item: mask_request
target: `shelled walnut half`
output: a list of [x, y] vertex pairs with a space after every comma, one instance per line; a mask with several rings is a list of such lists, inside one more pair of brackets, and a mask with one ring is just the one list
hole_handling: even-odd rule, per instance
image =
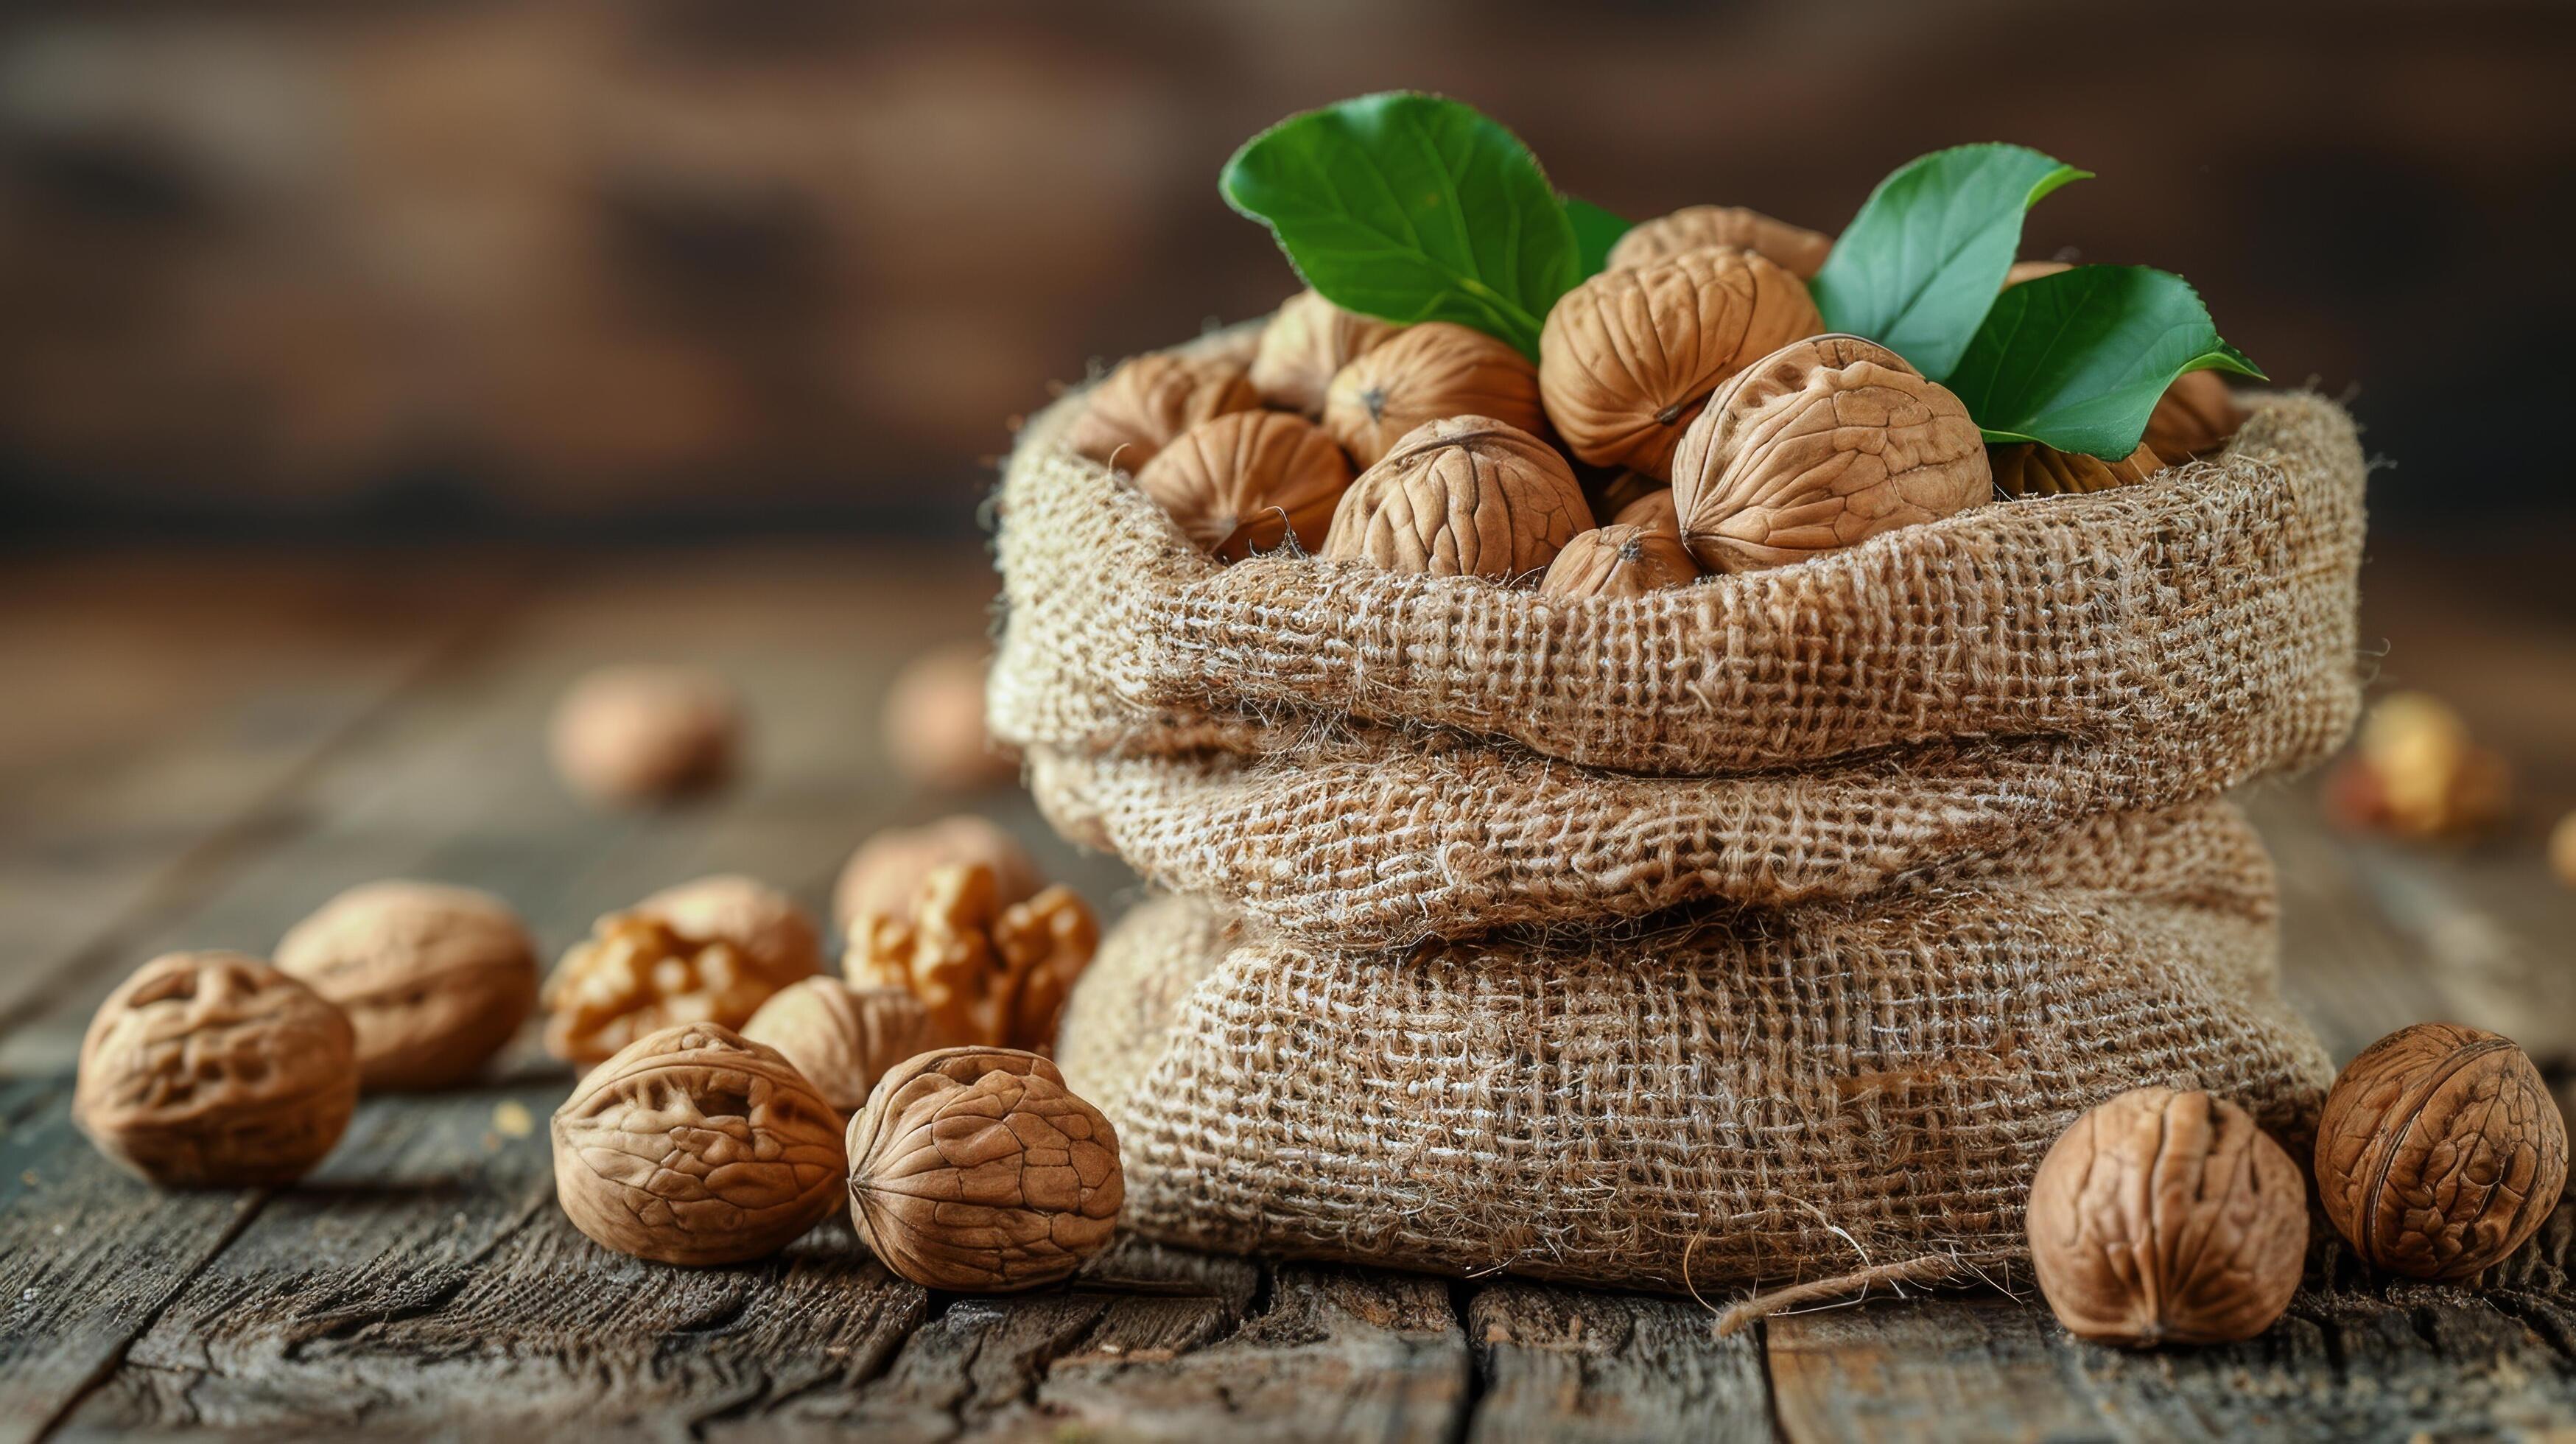
[[904, 988], [922, 1000], [935, 1042], [1050, 1051], [1064, 1002], [1098, 946], [1098, 924], [1080, 897], [1067, 887], [1051, 886], [1022, 902], [1002, 904], [994, 870], [978, 862], [937, 868], [924, 881], [907, 918], [877, 917], [851, 934], [842, 971], [853, 986]]
[[750, 878], [718, 875], [668, 889], [594, 922], [592, 936], [568, 950], [544, 989], [546, 1047], [558, 1057], [586, 1064], [604, 1059], [642, 1037], [675, 1024], [705, 1022], [738, 1028], [776, 990], [822, 970], [821, 944], [813, 924], [787, 896]]

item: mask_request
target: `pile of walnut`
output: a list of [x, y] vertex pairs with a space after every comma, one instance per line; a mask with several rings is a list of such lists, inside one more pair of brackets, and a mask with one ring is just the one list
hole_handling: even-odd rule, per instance
[[[1536, 365], [1504, 341], [1450, 322], [1400, 326], [1344, 311], [1311, 290], [1292, 298], [1269, 320], [1249, 365], [1211, 355], [1151, 354], [1125, 362], [1092, 391], [1065, 438], [1076, 452], [1127, 471], [1200, 548], [1228, 563], [1286, 547], [1411, 573], [1478, 575], [1563, 596], [1634, 597], [1702, 577], [1798, 562], [1995, 499], [2102, 490], [2222, 448], [2244, 417], [2214, 373], [2189, 372], [2170, 387], [2136, 453], [2115, 463], [2032, 445], [1988, 447], [1960, 399], [1881, 345], [1824, 331], [1807, 287], [1831, 246], [1831, 238], [1736, 208], [1698, 206], [1634, 227], [1610, 253], [1607, 269], [1565, 294], [1546, 316]], [[2008, 284], [2058, 267], [2026, 262]]]
[[[2199, 1092], [2142, 1087], [2082, 1114], [2045, 1157], [2030, 1191], [2027, 1226], [2041, 1289], [2062, 1323], [2079, 1337], [2131, 1347], [2241, 1340], [2260, 1334], [2284, 1313], [2306, 1270], [2309, 1191], [2297, 1163], [2236, 1104]], [[2461, 1025], [2426, 1022], [2385, 1037], [2353, 1059], [2326, 1097], [2313, 1156], [2316, 1191], [2328, 1219], [2358, 1256], [2375, 1269], [2429, 1279], [2467, 1281], [2508, 1256], [2546, 1221], [2566, 1181], [2568, 1140], [2564, 1119], [2532, 1061], [2507, 1038]]]

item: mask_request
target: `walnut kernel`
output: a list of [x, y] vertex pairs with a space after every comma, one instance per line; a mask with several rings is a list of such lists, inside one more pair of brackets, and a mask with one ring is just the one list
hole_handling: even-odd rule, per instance
[[1347, 364], [1330, 385], [1321, 424], [1361, 468], [1375, 465], [1408, 433], [1433, 420], [1466, 415], [1489, 416], [1534, 434], [1546, 428], [1537, 374], [1529, 361], [1506, 342], [1464, 326], [1431, 321], [1410, 327]]
[[1634, 268], [1684, 251], [1712, 247], [1733, 247], [1758, 253], [1803, 280], [1811, 280], [1821, 271], [1832, 247], [1834, 238], [1743, 208], [1699, 204], [1632, 226], [1608, 251], [1606, 269]]
[[908, 918], [924, 880], [934, 869], [954, 863], [979, 862], [993, 869], [998, 899], [1004, 906], [1032, 896], [1042, 884], [1035, 861], [1009, 833], [980, 815], [959, 813], [916, 827], [886, 829], [873, 835], [854, 852], [844, 866], [833, 889], [834, 917], [845, 933], [863, 932], [877, 917]]
[[1409, 434], [1345, 492], [1320, 554], [1328, 559], [1365, 560], [1396, 571], [1514, 579], [1545, 567], [1571, 538], [1593, 522], [1572, 470], [1553, 449], [1525, 431], [1487, 416], [1460, 416], [1425, 424]]
[[771, 996], [741, 1029], [744, 1039], [777, 1049], [813, 1084], [832, 1108], [846, 1116], [863, 1106], [871, 1089], [887, 1069], [931, 1047], [928, 1014], [918, 998], [905, 988], [855, 989], [838, 979], [819, 975], [796, 983]]
[[1284, 302], [1265, 326], [1248, 377], [1265, 402], [1313, 417], [1321, 413], [1330, 383], [1343, 367], [1403, 329], [1401, 325], [1343, 309], [1310, 288]]
[[1349, 461], [1338, 445], [1312, 422], [1283, 411], [1231, 413], [1189, 429], [1136, 474], [1137, 487], [1157, 502], [1191, 541], [1229, 564], [1278, 547], [1291, 535], [1308, 551], [1320, 545], [1339, 499], [1353, 477]]
[[936, 869], [924, 880], [908, 918], [875, 918], [863, 932], [853, 931], [842, 965], [853, 986], [906, 988], [924, 1003], [936, 1043], [1050, 1050], [1064, 1002], [1097, 948], [1099, 928], [1085, 903], [1067, 887], [1052, 886], [1021, 902], [1003, 905], [992, 869], [968, 862]]
[[719, 875], [668, 889], [594, 922], [592, 936], [568, 950], [544, 989], [546, 1047], [558, 1057], [581, 1063], [598, 1062], [648, 1035], [678, 1024], [706, 1022], [737, 1028], [776, 990], [822, 970], [821, 944], [811, 921], [783, 894], [749, 878]]
[[499, 899], [480, 890], [419, 882], [383, 881], [347, 889], [289, 931], [277, 947], [276, 966], [343, 1010], [353, 1026], [363, 1087], [370, 1090], [424, 1090], [449, 1086], [470, 1076], [514, 1036], [537, 1002], [539, 971], [534, 942], [517, 916]]

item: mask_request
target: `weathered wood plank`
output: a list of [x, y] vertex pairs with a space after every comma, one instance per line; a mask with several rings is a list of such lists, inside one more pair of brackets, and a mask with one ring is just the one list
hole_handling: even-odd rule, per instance
[[1510, 1282], [1479, 1288], [1468, 1305], [1466, 1324], [1483, 1384], [1466, 1437], [1475, 1441], [1611, 1441], [1672, 1439], [1766, 1441], [1773, 1435], [1762, 1345], [1752, 1330], [1727, 1339], [1715, 1336], [1715, 1312], [1691, 1300], [1614, 1294]]
[[2008, 1441], [2107, 1438], [2102, 1419], [2056, 1340], [2057, 1326], [2044, 1312], [2004, 1299], [1891, 1299], [1776, 1317], [1763, 1324], [1777, 1420], [1782, 1436], [1792, 1442], [1904, 1439]]

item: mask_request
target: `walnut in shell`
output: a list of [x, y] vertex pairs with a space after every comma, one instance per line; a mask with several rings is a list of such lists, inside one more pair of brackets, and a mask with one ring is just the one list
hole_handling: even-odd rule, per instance
[[167, 954], [149, 961], [111, 993], [90, 1022], [80, 1051], [72, 1117], [104, 1155], [150, 1181], [175, 1187], [279, 1185], [298, 1179], [332, 1150], [352, 1116], [360, 1086], [354, 1035], [346, 1015], [295, 979], [246, 954], [216, 951]]
[[592, 936], [568, 950], [544, 989], [546, 1047], [556, 1056], [580, 1063], [599, 1062], [645, 1036], [677, 1024], [703, 1022], [738, 1028], [779, 988], [822, 971], [821, 947], [815, 926], [785, 894], [749, 878], [717, 875], [667, 889], [593, 923]]
[[1675, 531], [1616, 524], [1578, 534], [1560, 551], [1539, 583], [1541, 593], [1570, 597], [1637, 597], [1668, 587], [1688, 585], [1700, 575], [1697, 567]]
[[2326, 782], [2325, 801], [2329, 813], [2342, 826], [2416, 840], [2469, 837], [2493, 830], [2511, 811], [2512, 770], [2501, 754], [2476, 742], [2460, 714], [2437, 696], [2421, 692], [2397, 692], [2375, 704], [2364, 721], [2353, 750], [2339, 761]]
[[363, 1086], [369, 1090], [419, 1090], [446, 1087], [470, 1077], [515, 1034], [537, 1004], [539, 969], [533, 941], [517, 916], [500, 899], [475, 889], [409, 881], [381, 881], [345, 890], [288, 932], [277, 948], [275, 965], [345, 1011], [354, 1029]]
[[2214, 370], [2186, 372], [2171, 383], [2150, 416], [2142, 443], [2168, 466], [2220, 452], [2248, 419], [2225, 380]]
[[551, 1134], [559, 1204], [578, 1229], [601, 1245], [637, 1257], [680, 1265], [715, 1265], [765, 1257], [792, 1242], [837, 1208], [846, 1167], [840, 1116], [781, 1054], [715, 1023], [674, 1025], [639, 1038], [593, 1069], [552, 1117]]
[[1110, 1240], [1123, 1199], [1123, 1174], [1115, 1131], [1098, 1110], [1070, 1091], [1053, 1063], [1029, 1052], [969, 1047], [922, 1055], [887, 1073], [847, 1132], [852, 1219], [864, 1243], [894, 1272], [928, 1288], [998, 1294], [1032, 1288], [1065, 1278]]
[[1468, 415], [1489, 416], [1530, 433], [1542, 432], [1547, 427], [1535, 368], [1508, 343], [1466, 326], [1433, 321], [1410, 327], [1346, 365], [1329, 387], [1321, 425], [1361, 468], [1375, 465], [1406, 435], [1433, 420]]
[[2462, 1280], [2504, 1259], [2546, 1221], [2565, 1183], [2569, 1152], [2565, 1123], [2545, 1082], [2527, 1055], [2508, 1038], [2464, 1025], [2425, 1022], [2384, 1037], [2357, 1056], [2331, 1088], [2320, 1119], [2314, 1163], [2319, 1196], [2327, 1217], [2361, 1257], [2375, 1268], [2426, 1278]]
[[2572, 811], [2558, 819], [2550, 835], [2548, 854], [2552, 868], [2559, 880], [2570, 888], [2576, 888], [2576, 811]]
[[577, 792], [605, 803], [635, 803], [677, 795], [720, 782], [733, 767], [741, 729], [740, 710], [731, 688], [717, 675], [697, 667], [632, 664], [599, 668], [578, 679], [557, 704], [550, 728], [550, 752], [558, 776]]
[[1396, 571], [1514, 579], [1545, 567], [1574, 535], [1590, 528], [1593, 519], [1572, 471], [1553, 449], [1524, 430], [1487, 416], [1461, 416], [1428, 423], [1412, 432], [1346, 491], [1321, 550], [1325, 559], [1364, 560]]
[[1020, 902], [1037, 892], [1042, 883], [1035, 861], [1009, 833], [980, 815], [960, 813], [916, 827], [886, 829], [871, 836], [848, 859], [834, 886], [834, 916], [845, 933], [862, 933], [878, 918], [908, 919], [923, 882], [933, 870], [955, 863], [980, 862], [993, 870], [998, 900], [1005, 905]]
[[1403, 329], [1399, 324], [1349, 311], [1332, 303], [1310, 288], [1284, 302], [1263, 329], [1249, 372], [1250, 381], [1266, 403], [1313, 416], [1321, 413], [1330, 383], [1343, 367]]
[[855, 989], [837, 978], [816, 976], [784, 988], [762, 1004], [742, 1030], [743, 1038], [778, 1050], [813, 1084], [832, 1108], [846, 1116], [863, 1106], [871, 1089], [887, 1069], [931, 1047], [928, 1015], [920, 1000], [908, 990], [896, 988]]
[[1016, 755], [992, 741], [985, 726], [986, 645], [978, 640], [937, 647], [912, 659], [898, 674], [888, 692], [881, 722], [888, 758], [898, 775], [942, 791], [966, 791], [1011, 783], [1019, 776]]
[[2143, 443], [2125, 458], [2112, 462], [2087, 454], [2062, 451], [2035, 443], [1998, 445], [1989, 449], [1988, 460], [1995, 488], [2008, 496], [2021, 497], [2089, 493], [2142, 482], [2164, 468], [2165, 463]]
[[2305, 1184], [2294, 1161], [2237, 1105], [2202, 1092], [2152, 1087], [2126, 1092], [2083, 1114], [2046, 1154], [2032, 1183], [2026, 1222], [2041, 1290], [2061, 1322], [2078, 1337], [2130, 1347], [2251, 1339], [2281, 1315], [2300, 1283], [2309, 1229]]
[[1050, 1049], [1065, 1000], [1098, 946], [1098, 923], [1077, 894], [1062, 886], [1049, 887], [1023, 902], [1004, 904], [991, 868], [969, 862], [936, 869], [924, 880], [908, 918], [879, 918], [851, 936], [843, 960], [844, 974], [854, 986], [905, 988], [924, 1002], [935, 1041], [948, 1045], [976, 1044], [1042, 1051]]
[[1758, 253], [1803, 280], [1812, 280], [1822, 268], [1833, 245], [1832, 237], [1740, 207], [1698, 205], [1633, 225], [1608, 251], [1606, 269], [1634, 268], [1688, 250], [1712, 247], [1733, 247]]
[[1552, 308], [1542, 330], [1539, 377], [1546, 413], [1572, 453], [1588, 464], [1629, 467], [1659, 479], [1669, 478], [1678, 440], [1713, 392], [1750, 362], [1822, 330], [1822, 321], [1803, 281], [1777, 264], [1748, 250], [1717, 248], [1686, 251], [1634, 268], [1603, 272], [1563, 295]]
[[1230, 564], [1278, 547], [1292, 534], [1307, 551], [1320, 545], [1340, 496], [1353, 478], [1349, 461], [1338, 445], [1312, 422], [1284, 412], [1262, 411], [1230, 414], [1189, 429], [1136, 474], [1137, 487], [1161, 506], [1182, 532], [1201, 548]]
[[1992, 481], [1981, 433], [1957, 395], [1921, 376], [1892, 352], [1862, 338], [1834, 335], [1796, 342], [1752, 363], [1720, 390], [1688, 431], [1675, 455], [1673, 495], [1685, 543], [1705, 569], [1729, 573], [1801, 561], [1899, 527], [1947, 516], [1991, 498]]
[[1614, 524], [1667, 531], [1678, 535], [1681, 528], [1671, 489], [1667, 487], [1656, 490], [1634, 500], [1614, 516]]
[[1192, 426], [1220, 415], [1256, 409], [1261, 401], [1241, 363], [1215, 356], [1151, 353], [1126, 360], [1089, 392], [1084, 406], [1065, 433], [1065, 444], [1082, 455], [1133, 473], [1152, 460], [1164, 446]]

